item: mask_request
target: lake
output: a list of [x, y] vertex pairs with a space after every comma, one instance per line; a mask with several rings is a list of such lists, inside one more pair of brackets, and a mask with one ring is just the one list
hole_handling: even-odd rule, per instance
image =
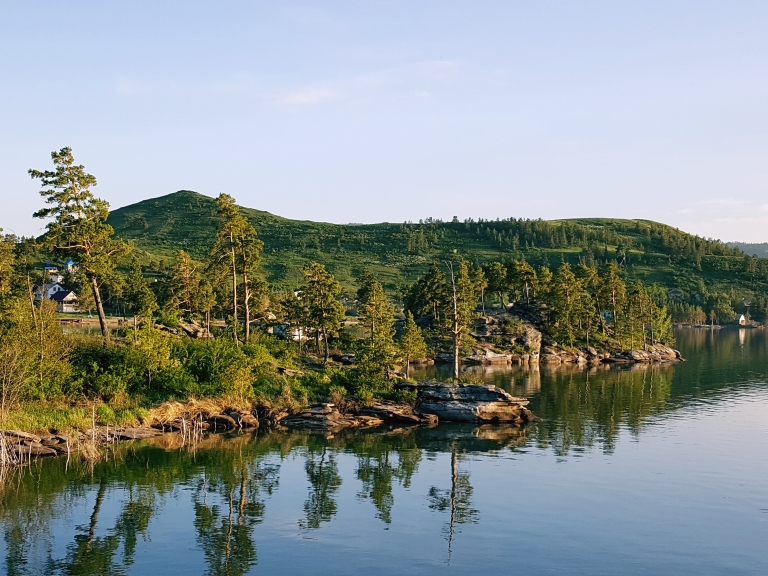
[[9, 575], [32, 574], [437, 574], [518, 573], [529, 574], [768, 574], [768, 339], [764, 330], [677, 329], [677, 346], [688, 361], [670, 366], [628, 366], [583, 370], [471, 369], [474, 376], [530, 398], [530, 409], [546, 421], [521, 431], [512, 427], [451, 425], [330, 435], [266, 431], [237, 437], [212, 436], [194, 447], [183, 446], [170, 434], [152, 443], [125, 443], [115, 446], [107, 459], [95, 465], [60, 459], [39, 462], [26, 471], [7, 474], [0, 492], [0, 567]]

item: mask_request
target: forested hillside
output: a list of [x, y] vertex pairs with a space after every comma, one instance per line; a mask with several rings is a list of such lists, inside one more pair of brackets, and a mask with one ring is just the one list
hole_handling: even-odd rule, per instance
[[[491, 220], [442, 221], [429, 218], [417, 222], [347, 225], [291, 220], [253, 209], [241, 208], [241, 212], [253, 225], [264, 242], [263, 261], [269, 283], [287, 287], [298, 283], [301, 267], [312, 261], [321, 262], [350, 291], [365, 267], [378, 274], [388, 291], [397, 292], [425, 272], [430, 263], [460, 256], [474, 263], [525, 259], [534, 266], [547, 265], [553, 268], [563, 261], [596, 263], [619, 262], [628, 277], [680, 291], [684, 300], [706, 292], [728, 292], [734, 299], [768, 292], [768, 260], [750, 257], [739, 250], [719, 241], [694, 236], [663, 224], [645, 220], [583, 219], [552, 221], [520, 219], [508, 217]], [[116, 236], [133, 241], [159, 268], [181, 248], [196, 258], [206, 257], [213, 243], [216, 229], [215, 200], [191, 191], [181, 191], [163, 197], [147, 200], [112, 211], [108, 221], [115, 229]]]

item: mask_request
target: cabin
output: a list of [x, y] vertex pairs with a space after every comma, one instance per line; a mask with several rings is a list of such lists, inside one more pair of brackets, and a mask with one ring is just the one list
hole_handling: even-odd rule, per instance
[[738, 319], [738, 324], [742, 326], [744, 326], [748, 323], [747, 322], [745, 315], [740, 315]]
[[76, 307], [77, 305], [77, 297], [75, 291], [63, 290], [55, 293], [50, 299], [57, 303], [57, 311], [61, 313], [72, 313], [77, 311]]
[[68, 260], [64, 262], [64, 267], [67, 272], [71, 273], [75, 273], [78, 269], [78, 264], [71, 259], [68, 259]]

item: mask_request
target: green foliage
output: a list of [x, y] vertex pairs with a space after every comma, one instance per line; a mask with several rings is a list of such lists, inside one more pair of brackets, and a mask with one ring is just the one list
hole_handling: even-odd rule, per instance
[[393, 338], [395, 333], [394, 322], [394, 308], [385, 293], [383, 287], [374, 274], [369, 271], [365, 271], [362, 277], [362, 285], [357, 294], [358, 298], [358, 320], [367, 336], [359, 342], [358, 367], [361, 371], [373, 373], [385, 373], [394, 366], [396, 354]]
[[[417, 223], [357, 225], [341, 225], [291, 220], [253, 209], [240, 208], [240, 213], [257, 229], [264, 246], [261, 256], [268, 280], [282, 288], [295, 288], [300, 270], [312, 260], [324, 264], [349, 293], [356, 291], [354, 271], [368, 268], [375, 272], [388, 292], [393, 295], [403, 283], [410, 284], [426, 272], [431, 262], [444, 261], [456, 252], [471, 261], [479, 263], [525, 261], [535, 270], [564, 260], [575, 266], [581, 261], [604, 265], [610, 262], [619, 263], [629, 279], [641, 279], [645, 284], [660, 283], [668, 288], [682, 289], [688, 275], [702, 278], [710, 291], [748, 283], [753, 291], [768, 292], [768, 260], [758, 259], [753, 277], [744, 264], [744, 254], [720, 242], [690, 235], [665, 225], [644, 220], [590, 219], [551, 221], [518, 219], [480, 220], [452, 223], [429, 218]], [[172, 256], [178, 248], [189, 251], [193, 258], [201, 259], [207, 256], [218, 231], [215, 200], [193, 192], [183, 191], [148, 200], [111, 212], [109, 221], [120, 238], [134, 241], [156, 261]], [[507, 289], [519, 296], [524, 285], [519, 273], [509, 277]], [[423, 311], [410, 308], [416, 317], [423, 316]]]
[[40, 400], [58, 396], [65, 392], [66, 383], [71, 367], [69, 362], [70, 346], [62, 333], [55, 315], [55, 306], [50, 301], [40, 301], [37, 305], [19, 298], [5, 298], [0, 303], [0, 418], [5, 418], [19, 401], [33, 399]]
[[299, 291], [302, 305], [305, 311], [304, 315], [306, 327], [315, 332], [317, 340], [323, 339], [325, 362], [327, 363], [329, 356], [328, 337], [338, 335], [344, 318], [344, 308], [338, 299], [341, 290], [338, 281], [320, 263], [312, 262], [303, 269], [304, 283]]
[[428, 352], [422, 331], [415, 322], [413, 315], [410, 311], [407, 311], [402, 335], [398, 343], [399, 348], [406, 365], [406, 378], [410, 377], [410, 364], [411, 360], [425, 358]]
[[90, 189], [96, 185], [95, 177], [85, 172], [83, 165], [75, 165], [71, 148], [63, 148], [58, 152], [53, 151], [51, 155], [56, 170], [41, 171], [30, 169], [29, 174], [34, 179], [39, 179], [43, 188], [40, 192], [50, 206], [33, 213], [36, 218], [52, 219], [46, 226], [47, 232], [44, 238], [44, 247], [53, 254], [62, 258], [73, 258], [78, 264], [78, 272], [91, 286], [105, 342], [109, 339], [100, 292], [101, 285], [107, 282], [119, 287], [120, 279], [115, 273], [117, 255], [128, 253], [132, 249], [129, 244], [113, 239], [114, 229], [106, 223], [109, 203], [94, 196]]

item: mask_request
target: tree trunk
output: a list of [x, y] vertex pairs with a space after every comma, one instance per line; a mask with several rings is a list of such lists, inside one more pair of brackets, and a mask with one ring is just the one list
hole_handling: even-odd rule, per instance
[[[236, 344], [239, 344], [237, 333], [238, 318], [237, 295], [237, 274], [236, 265], [234, 244], [232, 244], [231, 251], [232, 277], [233, 301], [233, 337]], [[230, 238], [232, 243], [234, 241]]]
[[405, 366], [406, 372], [405, 372], [407, 380], [409, 378], [410, 368], [410, 354], [406, 354], [406, 359], [405, 357], [406, 364], [406, 368]]
[[457, 328], [454, 334], [454, 377], [457, 381], [459, 377], [459, 336]]
[[323, 330], [324, 350], [324, 364], [325, 366], [328, 362], [329, 358], [329, 350], [327, 332], [324, 328]]
[[109, 330], [106, 323], [106, 319], [103, 307], [100, 293], [97, 281], [95, 277], [91, 277], [91, 285], [98, 316], [101, 330], [104, 341], [105, 344], [109, 343], [110, 338], [109, 335]]
[[252, 295], [249, 286], [247, 272], [247, 264], [245, 248], [244, 244], [242, 244], [241, 254], [242, 256], [242, 264], [243, 268], [242, 272], [243, 278], [243, 287], [244, 293], [243, 297], [244, 301], [245, 327], [245, 343], [249, 342], [250, 334], [250, 304], [249, 302]]
[[245, 325], [245, 342], [247, 343], [250, 338], [250, 304], [249, 306], [250, 292], [247, 283], [245, 272], [243, 273], [244, 279], [244, 303]]

